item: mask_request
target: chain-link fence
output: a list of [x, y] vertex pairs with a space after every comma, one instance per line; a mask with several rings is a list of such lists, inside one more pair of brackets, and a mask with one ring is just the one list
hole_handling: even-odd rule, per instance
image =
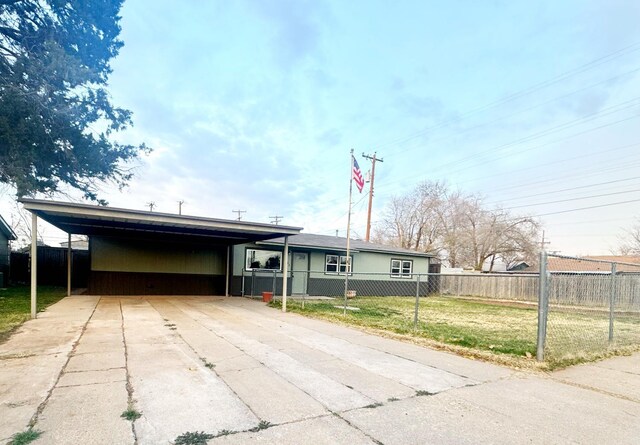
[[[531, 357], [557, 364], [565, 364], [601, 356], [610, 351], [640, 348], [640, 264], [617, 263], [542, 254], [539, 268], [529, 273], [507, 274], [416, 274], [402, 271], [382, 273], [355, 272], [348, 275], [321, 271], [291, 271], [287, 277], [288, 309], [368, 327], [429, 338], [440, 342], [504, 354]], [[279, 300], [282, 294], [282, 273], [278, 271], [245, 271], [240, 282], [243, 295], [260, 297], [264, 291], [272, 293]]]
[[539, 353], [540, 358], [568, 363], [594, 357], [616, 350], [623, 350], [640, 345], [640, 264], [621, 263], [556, 255], [542, 255], [542, 260], [547, 262], [540, 278], [544, 291], [541, 295], [541, 324], [542, 335]]

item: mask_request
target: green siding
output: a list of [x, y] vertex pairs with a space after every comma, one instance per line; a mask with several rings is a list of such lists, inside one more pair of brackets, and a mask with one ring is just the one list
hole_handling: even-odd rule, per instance
[[[413, 260], [413, 274], [424, 274], [428, 273], [429, 265], [429, 257], [416, 257], [374, 252], [352, 252], [353, 260], [352, 271], [354, 272], [353, 279], [384, 280], [411, 280], [408, 278], [390, 278], [391, 259], [409, 260]], [[323, 272], [325, 268], [325, 256], [327, 253], [334, 254], [333, 252], [311, 252], [311, 272]], [[326, 278], [336, 277], [336, 274], [326, 274]], [[313, 276], [319, 277], [318, 273]]]
[[[391, 259], [409, 260], [413, 260], [413, 273], [420, 274], [424, 274], [428, 273], [429, 265], [429, 257], [415, 257], [408, 255], [401, 255], [373, 252], [353, 252], [353, 279], [385, 280], [410, 281], [410, 278], [390, 278]], [[338, 277], [336, 274], [324, 274], [325, 266], [325, 254], [339, 254], [334, 251], [305, 250], [304, 248], [290, 247], [289, 264], [291, 265], [292, 253], [297, 251], [304, 252], [308, 252], [310, 259], [310, 270], [315, 278], [325, 277], [329, 279]], [[233, 266], [232, 270], [234, 276], [240, 276], [244, 267], [245, 257], [245, 249], [252, 248], [270, 250], [282, 250], [277, 247], [257, 246], [252, 244], [234, 245]], [[359, 275], [366, 273], [368, 275]]]
[[211, 247], [185, 243], [157, 242], [101, 237], [92, 237], [90, 245], [91, 249], [91, 271], [167, 273], [206, 275], [217, 275], [225, 273], [226, 261], [226, 249], [215, 249]]

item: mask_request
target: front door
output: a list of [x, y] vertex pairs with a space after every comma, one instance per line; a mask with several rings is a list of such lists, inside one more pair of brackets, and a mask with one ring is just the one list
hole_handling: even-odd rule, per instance
[[293, 276], [292, 281], [292, 294], [306, 294], [307, 289], [308, 269], [308, 253], [293, 252], [292, 269]]

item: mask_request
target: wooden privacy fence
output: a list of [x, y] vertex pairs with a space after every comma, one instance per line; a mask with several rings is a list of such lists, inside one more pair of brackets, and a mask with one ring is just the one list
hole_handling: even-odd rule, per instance
[[[610, 298], [614, 298], [616, 310], [640, 310], [640, 273], [619, 273], [612, 278], [611, 274], [597, 274], [579, 273], [567, 274], [552, 273], [549, 282], [549, 303], [556, 304], [596, 307], [609, 307]], [[449, 275], [441, 274], [439, 282], [439, 293], [448, 295], [481, 297], [485, 298], [521, 301], [538, 302], [539, 275], [475, 274], [453, 274]]]
[[525, 301], [538, 301], [538, 275], [470, 274], [440, 274], [439, 289], [440, 293], [444, 294], [460, 296], [472, 296], [499, 299]]
[[[67, 249], [53, 247], [39, 246], [37, 254], [38, 256], [38, 284], [43, 285], [66, 286], [67, 282]], [[83, 288], [87, 287], [90, 263], [88, 251], [80, 250], [72, 250], [72, 287], [77, 288]], [[30, 255], [27, 253], [11, 252], [9, 280], [13, 284], [25, 284], [30, 282]]]

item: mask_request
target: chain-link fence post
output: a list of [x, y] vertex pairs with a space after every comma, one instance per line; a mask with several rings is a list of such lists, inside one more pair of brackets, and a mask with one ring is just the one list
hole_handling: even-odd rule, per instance
[[536, 359], [539, 361], [544, 361], [544, 352], [546, 337], [548, 313], [548, 300], [549, 296], [548, 292], [549, 278], [547, 274], [547, 254], [544, 250], [540, 252], [539, 285], [538, 308], [538, 319], [537, 342]]
[[614, 313], [616, 294], [616, 283], [617, 263], [611, 263], [611, 271], [609, 307], [609, 334], [608, 339], [610, 343], [613, 342], [614, 336]]
[[420, 276], [418, 273], [416, 276], [416, 298], [415, 302], [414, 319], [414, 329], [417, 329], [418, 321], [419, 304], [420, 292]]
[[273, 270], [272, 281], [272, 298], [274, 302], [277, 300], [276, 290], [277, 270], [275, 269]]

